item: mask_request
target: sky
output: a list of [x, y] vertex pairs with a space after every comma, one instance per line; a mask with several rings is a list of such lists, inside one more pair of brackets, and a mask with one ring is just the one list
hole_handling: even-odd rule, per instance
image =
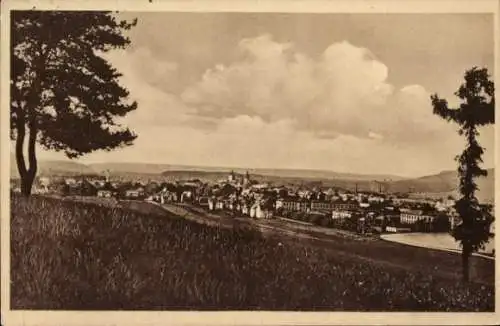
[[[124, 19], [138, 18], [138, 25], [128, 33], [132, 43], [128, 50], [108, 52], [105, 57], [124, 75], [120, 81], [131, 93], [131, 100], [138, 101], [138, 108], [121, 121], [137, 133], [138, 137], [133, 146], [111, 152], [96, 152], [82, 158], [80, 162], [136, 162], [262, 168], [297, 168], [331, 170], [339, 172], [371, 174], [389, 174], [412, 177], [432, 174], [456, 168], [454, 158], [463, 148], [463, 140], [457, 133], [457, 126], [433, 115], [429, 96], [436, 92], [454, 105], [458, 104], [453, 94], [462, 81], [464, 72], [473, 66], [486, 67], [493, 72], [494, 53], [493, 16], [485, 14], [338, 14], [220, 13], [127, 13], [119, 14]], [[487, 149], [484, 158], [485, 166], [494, 167], [494, 127], [481, 130], [480, 142]], [[63, 155], [41, 151], [40, 159], [64, 159]]]

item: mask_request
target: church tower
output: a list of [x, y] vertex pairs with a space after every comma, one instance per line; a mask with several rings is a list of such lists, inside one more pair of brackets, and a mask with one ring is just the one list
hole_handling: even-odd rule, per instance
[[232, 182], [235, 180], [235, 174], [233, 170], [232, 170], [228, 178], [229, 181]]
[[243, 185], [245, 185], [245, 186], [249, 184], [250, 182], [250, 176], [248, 171], [246, 171], [245, 176], [243, 181]]

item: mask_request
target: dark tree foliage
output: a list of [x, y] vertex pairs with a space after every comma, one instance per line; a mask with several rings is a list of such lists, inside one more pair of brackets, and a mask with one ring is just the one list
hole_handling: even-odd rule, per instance
[[432, 231], [435, 232], [448, 232], [450, 229], [450, 221], [448, 215], [444, 213], [439, 213], [436, 217], [432, 222]]
[[434, 113], [448, 121], [457, 123], [459, 127], [458, 133], [466, 139], [466, 146], [462, 153], [455, 158], [458, 164], [460, 198], [456, 201], [455, 208], [462, 221], [452, 232], [455, 239], [461, 243], [462, 247], [463, 271], [464, 282], [469, 280], [469, 258], [472, 253], [483, 247], [490, 237], [489, 229], [493, 219], [491, 208], [480, 204], [475, 194], [478, 187], [474, 179], [487, 176], [487, 171], [481, 168], [483, 149], [477, 141], [479, 127], [494, 123], [494, 111], [495, 107], [494, 90], [494, 84], [491, 80], [486, 68], [473, 67], [465, 73], [465, 81], [459, 88], [455, 95], [460, 99], [461, 103], [458, 108], [449, 108], [446, 100], [439, 98], [437, 94], [431, 96]]
[[[117, 83], [121, 74], [99, 55], [113, 49], [124, 49], [131, 41], [122, 33], [133, 27], [137, 22], [119, 21], [109, 12], [33, 11], [12, 11], [11, 18], [11, 137], [16, 143], [16, 160], [22, 183], [22, 193], [28, 197], [37, 171], [36, 143], [49, 150], [62, 151], [71, 159], [98, 150], [110, 150], [122, 146], [130, 145], [136, 137], [134, 133], [116, 121], [116, 117], [122, 117], [137, 108], [137, 103], [128, 101], [129, 92]], [[27, 141], [27, 163], [24, 151], [25, 141]]]

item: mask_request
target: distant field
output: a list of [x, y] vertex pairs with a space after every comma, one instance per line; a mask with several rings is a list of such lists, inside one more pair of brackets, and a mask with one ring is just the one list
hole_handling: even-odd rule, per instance
[[[81, 203], [34, 197], [28, 200], [15, 196], [11, 199], [12, 224], [11, 228], [12, 274], [11, 301], [12, 309], [113, 309], [187, 309], [210, 310], [228, 309], [392, 311], [494, 311], [493, 263], [485, 260], [473, 260], [476, 282], [468, 285], [458, 283], [459, 272], [453, 272], [460, 264], [459, 255], [396, 245], [380, 241], [367, 244], [340, 238], [338, 243], [329, 248], [313, 246], [306, 243], [263, 237], [257, 232], [224, 230], [216, 227], [208, 227], [173, 216], [165, 218], [167, 213], [153, 210], [149, 204], [130, 204], [127, 209], [87, 203]], [[390, 256], [391, 263], [378, 263], [379, 258]]]

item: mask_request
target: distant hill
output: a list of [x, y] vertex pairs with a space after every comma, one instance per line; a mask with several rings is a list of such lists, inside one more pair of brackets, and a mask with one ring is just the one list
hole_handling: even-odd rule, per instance
[[[431, 193], [448, 193], [457, 197], [459, 181], [457, 171], [444, 171], [439, 174], [421, 177], [416, 179], [402, 180], [391, 182], [388, 190], [392, 192], [408, 192]], [[478, 199], [483, 202], [494, 202], [494, 176], [495, 170], [493, 168], [487, 169], [488, 173], [488, 176], [484, 178], [479, 178], [477, 182], [479, 190], [477, 194]]]
[[97, 163], [93, 164], [88, 165], [90, 168], [98, 173], [104, 173], [108, 171], [112, 174], [121, 174], [125, 173], [142, 174], [160, 174], [171, 167], [171, 165], [165, 164], [134, 163]]
[[[76, 162], [70, 161], [38, 161], [38, 175], [56, 176], [61, 175], [72, 175], [91, 174], [95, 173], [90, 167], [84, 164]], [[19, 175], [15, 158], [11, 155], [10, 166], [10, 173], [13, 178], [18, 178]]]
[[[331, 171], [296, 169], [248, 169], [253, 179], [257, 181], [266, 181], [278, 184], [291, 184], [312, 183], [328, 187], [335, 187], [353, 190], [357, 187], [360, 191], [377, 189], [375, 181], [384, 182], [387, 192], [418, 193], [422, 195], [432, 195], [441, 197], [449, 194], [457, 196], [458, 177], [456, 171], [445, 171], [438, 174], [411, 179], [390, 175], [371, 175], [340, 173]], [[102, 174], [109, 170], [110, 175], [137, 179], [156, 179], [160, 178], [175, 179], [198, 179], [212, 181], [227, 177], [229, 171], [234, 170], [235, 173], [244, 174], [247, 170], [242, 168], [196, 166], [182, 165], [135, 163], [110, 163], [84, 164], [72, 161], [39, 161], [39, 175], [67, 175], [90, 174]], [[488, 177], [479, 179], [478, 199], [483, 202], [494, 202], [494, 169], [488, 169]], [[19, 176], [13, 155], [11, 156], [11, 174], [14, 178]]]
[[390, 190], [393, 192], [446, 192], [455, 189], [458, 183], [457, 173], [454, 171], [443, 171], [442, 173], [406, 180], [401, 180], [390, 183]]
[[126, 163], [98, 163], [89, 165], [95, 172], [103, 172], [108, 170], [112, 173], [129, 172], [135, 173], [154, 174], [172, 171], [188, 171], [227, 173], [232, 170], [237, 173], [242, 174], [248, 171], [251, 175], [273, 176], [289, 178], [332, 179], [377, 181], [390, 180], [405, 180], [402, 176], [386, 175], [366, 175], [360, 174], [340, 173], [331, 171], [300, 169], [253, 169], [225, 167], [196, 166], [182, 165], [158, 164]]
[[[90, 174], [95, 173], [102, 174], [108, 171], [112, 175], [123, 175], [127, 174], [136, 175], [161, 175], [162, 173], [171, 171], [179, 175], [189, 172], [201, 175], [206, 175], [206, 173], [214, 173], [219, 176], [226, 175], [232, 170], [237, 173], [242, 174], [248, 171], [251, 175], [260, 176], [298, 179], [331, 180], [381, 181], [386, 180], [404, 180], [405, 178], [399, 176], [389, 175], [372, 175], [341, 173], [331, 171], [300, 169], [252, 169], [225, 167], [197, 166], [183, 165], [160, 164], [140, 163], [103, 163], [85, 164], [72, 161], [39, 161], [39, 173], [47, 175], [76, 174]], [[11, 174], [18, 177], [14, 156], [11, 156]]]

